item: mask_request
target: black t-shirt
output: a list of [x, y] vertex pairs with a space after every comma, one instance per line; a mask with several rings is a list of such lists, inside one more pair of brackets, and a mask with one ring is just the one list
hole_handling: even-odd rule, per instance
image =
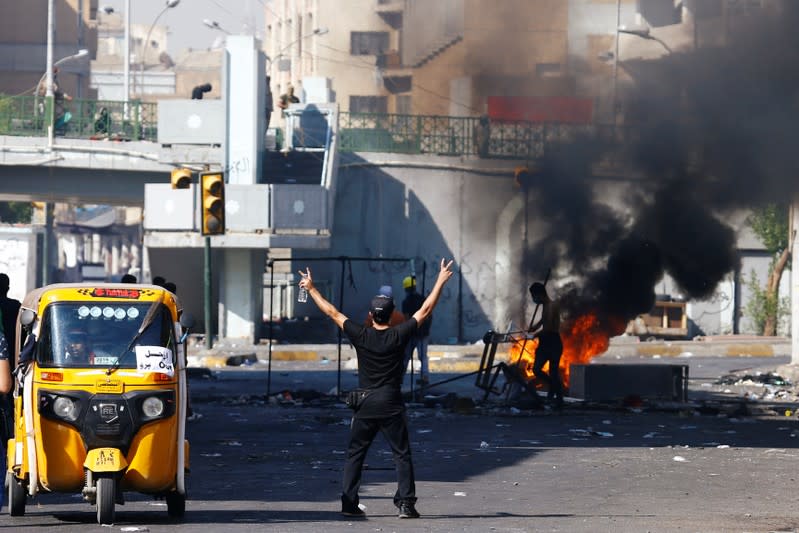
[[10, 350], [13, 354], [16, 344], [16, 327], [17, 317], [21, 304], [18, 300], [0, 297], [0, 312], [2, 315], [2, 329], [7, 341]]
[[415, 319], [408, 320], [396, 326], [383, 330], [367, 327], [348, 319], [344, 324], [343, 330], [356, 350], [358, 365], [359, 387], [373, 390], [355, 415], [358, 418], [381, 418], [395, 415], [402, 412], [404, 408], [401, 393], [401, 386], [404, 370], [404, 359], [405, 349], [411, 337], [417, 330], [417, 323]]
[[[425, 301], [425, 297], [415, 291], [413, 292], [409, 292], [402, 303], [402, 311], [404, 315], [411, 316], [419, 310]], [[431, 313], [418, 329], [418, 336], [423, 337], [429, 336], [433, 317]]]

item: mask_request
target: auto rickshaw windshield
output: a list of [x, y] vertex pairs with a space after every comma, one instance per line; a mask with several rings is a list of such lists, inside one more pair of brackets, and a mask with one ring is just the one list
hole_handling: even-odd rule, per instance
[[172, 324], [168, 309], [161, 304], [157, 314], [132, 347], [128, 349], [130, 342], [136, 337], [151, 304], [147, 302], [129, 303], [108, 302], [104, 303], [60, 302], [51, 305], [44, 311], [40, 336], [36, 351], [37, 362], [42, 366], [67, 367], [101, 367], [118, 366], [124, 368], [136, 368], [136, 357], [133, 353], [136, 346], [161, 347], [171, 350], [174, 363], [174, 340]]

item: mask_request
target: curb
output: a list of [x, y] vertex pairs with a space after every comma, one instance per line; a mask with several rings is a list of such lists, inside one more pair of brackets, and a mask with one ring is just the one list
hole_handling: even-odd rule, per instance
[[[772, 343], [755, 340], [743, 339], [737, 342], [705, 341], [620, 342], [612, 344], [602, 356], [619, 358], [632, 357], [679, 358], [696, 356], [729, 357], [772, 357], [791, 356], [792, 343], [781, 339]], [[189, 349], [189, 366], [212, 368], [232, 367], [268, 361], [270, 356], [268, 348], [263, 345], [249, 347], [203, 349]], [[431, 346], [428, 352], [431, 371], [454, 372], [471, 372], [478, 371], [483, 352], [483, 344]], [[308, 346], [298, 345], [272, 345], [271, 361], [300, 362], [335, 361], [339, 355], [338, 344]], [[355, 360], [355, 351], [348, 345], [342, 345], [341, 354], [342, 361]], [[499, 347], [494, 362], [503, 361], [510, 350]]]

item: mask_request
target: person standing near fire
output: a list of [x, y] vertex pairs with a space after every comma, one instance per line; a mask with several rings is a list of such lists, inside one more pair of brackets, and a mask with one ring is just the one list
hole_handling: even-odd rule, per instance
[[[560, 377], [559, 365], [563, 349], [562, 339], [560, 333], [560, 307], [557, 301], [550, 298], [543, 283], [535, 282], [529, 288], [533, 300], [541, 309], [541, 319], [530, 326], [529, 332], [534, 332], [538, 342], [535, 353], [533, 372], [535, 376], [548, 384], [547, 400], [554, 401], [557, 407], [561, 407], [563, 403], [562, 383]], [[543, 366], [548, 363], [548, 373], [543, 372]]]
[[416, 507], [415, 480], [405, 408], [401, 391], [405, 348], [411, 337], [430, 316], [440, 297], [443, 287], [452, 276], [452, 262], [442, 259], [435, 285], [421, 307], [411, 318], [396, 326], [389, 328], [388, 323], [394, 304], [393, 299], [379, 294], [372, 299], [370, 309], [374, 324], [368, 328], [350, 319], [324, 298], [314, 285], [310, 269], [300, 272], [302, 279], [299, 284], [311, 297], [322, 312], [329, 317], [341, 328], [355, 348], [358, 362], [359, 389], [368, 391], [360, 406], [353, 414], [346, 461], [344, 468], [341, 512], [346, 516], [366, 517], [359, 503], [359, 491], [363, 467], [367, 452], [378, 432], [384, 435], [393, 453], [397, 473], [398, 487], [393, 501], [399, 510], [398, 518], [420, 518]]

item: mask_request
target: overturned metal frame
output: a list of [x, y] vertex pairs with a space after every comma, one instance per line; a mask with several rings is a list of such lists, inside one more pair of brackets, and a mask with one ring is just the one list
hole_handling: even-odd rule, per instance
[[[476, 377], [475, 385], [486, 392], [482, 401], [487, 400], [490, 394], [500, 395], [505, 394], [507, 402], [510, 392], [510, 385], [516, 384], [529, 393], [536, 403], [542, 403], [531, 381], [526, 379], [519, 365], [527, 339], [527, 333], [523, 331], [511, 331], [504, 333], [498, 333], [490, 330], [483, 336], [484, 347], [479, 368]], [[510, 364], [503, 362], [495, 363], [496, 352], [499, 344], [504, 343], [519, 342], [521, 336], [525, 337], [522, 343], [522, 351], [516, 361]], [[500, 374], [504, 375], [506, 381], [501, 388], [496, 388], [496, 382]]]

